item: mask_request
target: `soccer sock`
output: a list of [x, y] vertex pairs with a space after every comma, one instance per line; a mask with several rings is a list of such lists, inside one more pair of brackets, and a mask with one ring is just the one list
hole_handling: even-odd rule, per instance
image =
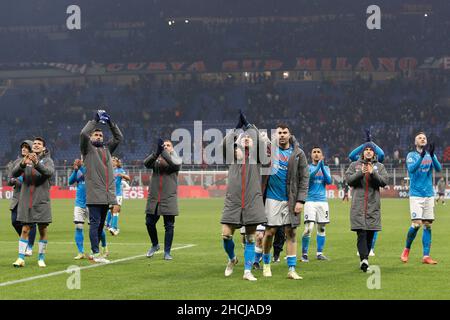
[[108, 210], [106, 219], [105, 223], [107, 227], [110, 227], [111, 226], [111, 222], [112, 218], [111, 210]]
[[323, 250], [325, 244], [326, 236], [324, 235], [320, 235], [318, 234], [316, 238], [317, 240], [317, 253], [320, 254], [324, 251]]
[[39, 243], [39, 260], [44, 260], [45, 258], [45, 254], [48, 241], [46, 240], [40, 240]]
[[251, 242], [246, 242], [245, 248], [244, 251], [244, 258], [245, 264], [244, 269], [247, 270], [251, 270], [255, 259], [255, 244], [254, 242], [250, 243]]
[[118, 229], [118, 225], [119, 213], [114, 213], [112, 217], [112, 220], [111, 227], [117, 230]]
[[84, 253], [84, 238], [83, 229], [81, 228], [76, 228], [75, 231], [75, 240], [77, 248], [79, 253]]
[[263, 249], [260, 247], [255, 246], [255, 257], [254, 262], [258, 264], [261, 259], [263, 255]]
[[374, 250], [378, 235], [378, 231], [375, 231], [372, 242], [371, 246], [371, 250]]
[[308, 254], [309, 245], [310, 241], [310, 234], [306, 235], [303, 235], [302, 240], [302, 253], [303, 255]]
[[262, 256], [263, 258], [263, 262], [265, 265], [268, 264], [266, 265], [270, 264], [271, 259], [271, 255], [270, 253], [266, 254], [264, 252]]
[[26, 240], [22, 238], [20, 238], [19, 241], [19, 258], [24, 259], [25, 257], [25, 252], [28, 245], [28, 240]]
[[413, 241], [414, 241], [415, 238], [419, 229], [419, 227], [416, 228], [416, 227], [411, 226], [409, 229], [407, 234], [406, 245], [405, 247], [408, 249], [410, 249]]
[[223, 239], [223, 246], [230, 260], [234, 259], [235, 258], [235, 254], [234, 251], [235, 245], [233, 239]]
[[101, 245], [103, 248], [107, 246], [106, 237], [106, 235], [105, 230], [102, 230], [101, 237], [100, 236]]
[[298, 258], [294, 255], [295, 256], [287, 256], [287, 263], [289, 271], [295, 271], [297, 259]]
[[431, 226], [425, 226], [424, 224], [422, 240], [423, 246], [423, 256], [428, 256], [430, 255], [431, 241], [432, 239]]

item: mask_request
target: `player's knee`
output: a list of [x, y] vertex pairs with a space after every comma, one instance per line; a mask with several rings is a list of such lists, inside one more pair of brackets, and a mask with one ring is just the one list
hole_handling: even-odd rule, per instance
[[321, 224], [318, 225], [317, 234], [320, 236], [324, 236], [326, 235], [325, 230], [325, 225]]
[[415, 229], [419, 229], [421, 226], [421, 222], [412, 222], [411, 228], [412, 227]]
[[75, 223], [76, 230], [77, 229], [83, 229], [84, 224], [82, 223]]
[[256, 238], [255, 234], [249, 234], [245, 235], [246, 244], [247, 243], [251, 244], [255, 243], [256, 239]]
[[306, 236], [310, 236], [312, 232], [314, 224], [315, 223], [309, 222], [308, 221], [305, 225], [305, 227], [303, 235]]
[[232, 235], [222, 234], [222, 239], [225, 240], [232, 240], [233, 238], [233, 236]]
[[423, 227], [426, 229], [431, 229], [432, 223], [432, 221], [423, 221]]

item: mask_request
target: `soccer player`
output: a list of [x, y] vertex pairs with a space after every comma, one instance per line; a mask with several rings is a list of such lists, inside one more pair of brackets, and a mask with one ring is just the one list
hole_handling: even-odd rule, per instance
[[38, 264], [39, 267], [46, 267], [45, 260], [45, 256], [47, 244], [47, 227], [52, 222], [52, 218], [50, 196], [50, 180], [54, 173], [54, 164], [46, 148], [46, 144], [44, 139], [40, 137], [36, 137], [33, 141], [32, 148], [32, 152], [26, 155], [20, 162], [16, 163], [12, 171], [13, 177], [17, 178], [21, 176], [23, 177], [18, 206], [18, 211], [17, 220], [23, 224], [21, 236], [19, 242], [19, 257], [13, 264], [14, 267], [25, 267], [25, 252], [28, 245], [30, 229], [32, 225], [37, 224], [40, 234]]
[[[111, 121], [110, 116], [103, 110], [98, 110], [95, 115], [95, 119], [87, 122], [80, 135], [80, 146], [81, 152], [87, 172], [85, 177], [86, 189], [86, 203], [89, 213], [90, 230], [89, 234], [90, 238], [92, 254], [91, 259], [97, 263], [108, 263], [109, 261], [100, 253], [99, 244], [109, 206], [117, 204], [115, 193], [115, 183], [113, 177], [113, 170], [112, 166], [111, 155], [123, 139], [123, 135], [117, 125]], [[113, 136], [108, 142], [104, 142], [103, 132], [99, 127], [98, 122], [108, 126]]]
[[[235, 230], [243, 226], [245, 227], [244, 263], [244, 271], [243, 280], [256, 281], [257, 279], [251, 272], [255, 259], [255, 254], [256, 230], [258, 225], [263, 224], [267, 222], [264, 212], [264, 208], [263, 199], [261, 191], [261, 160], [259, 155], [259, 151], [267, 152], [267, 147], [261, 135], [249, 123], [241, 111], [237, 126], [225, 136], [222, 145], [227, 164], [229, 165], [228, 178], [228, 186], [221, 218], [223, 246], [228, 258], [228, 262], [224, 273], [225, 277], [231, 276], [238, 259], [235, 254], [233, 236]], [[239, 134], [241, 128], [246, 129], [245, 133]]]
[[152, 247], [147, 251], [147, 257], [151, 257], [160, 249], [156, 225], [162, 215], [163, 217], [165, 230], [164, 253], [164, 260], [172, 260], [171, 251], [174, 233], [175, 216], [179, 215], [178, 206], [178, 198], [177, 194], [178, 184], [178, 173], [181, 167], [182, 161], [175, 151], [171, 141], [159, 139], [158, 142], [157, 151], [149, 155], [144, 161], [145, 167], [153, 170], [146, 208], [146, 225], [148, 233], [152, 243]]
[[363, 152], [359, 160], [351, 163], [345, 174], [347, 183], [353, 187], [352, 192], [352, 201], [350, 215], [351, 230], [357, 232], [357, 244], [360, 260], [360, 268], [363, 272], [367, 272], [369, 265], [369, 252], [371, 248], [375, 231], [381, 231], [380, 191], [380, 188], [386, 186], [388, 179], [388, 175], [384, 165], [377, 161], [375, 154], [376, 147], [371, 142], [367, 142], [363, 148]]
[[408, 262], [409, 253], [414, 240], [420, 227], [423, 226], [423, 234], [422, 238], [423, 250], [423, 255], [422, 262], [425, 264], [437, 264], [437, 261], [433, 260], [430, 256], [431, 241], [432, 237], [431, 226], [434, 220], [434, 193], [432, 179], [433, 173], [433, 169], [439, 172], [442, 168], [434, 152], [435, 148], [433, 143], [427, 144], [427, 138], [424, 132], [418, 132], [415, 137], [415, 144], [416, 150], [408, 153], [406, 161], [407, 168], [410, 178], [410, 208], [412, 224], [408, 231], [406, 241], [406, 245], [401, 255], [401, 261], [405, 263]]
[[309, 165], [309, 186], [304, 211], [304, 219], [305, 227], [302, 239], [302, 262], [309, 262], [308, 257], [308, 250], [312, 231], [316, 222], [317, 224], [317, 251], [316, 258], [319, 260], [329, 260], [323, 253], [326, 238], [325, 227], [330, 221], [329, 214], [329, 208], [326, 195], [326, 185], [332, 183], [332, 180], [329, 167], [324, 164], [324, 157], [320, 147], [313, 147], [311, 152], [312, 164]]
[[120, 159], [116, 157], [112, 157], [112, 161], [113, 165], [115, 181], [116, 185], [116, 193], [117, 205], [112, 207], [112, 215], [110, 210], [108, 213], [106, 224], [108, 225], [111, 224], [108, 230], [113, 236], [117, 236], [119, 233], [118, 222], [122, 204], [123, 198], [123, 189], [122, 182], [123, 180], [130, 181], [130, 177], [126, 173], [126, 172], [122, 167], [122, 163]]
[[[29, 140], [22, 141], [21, 147], [21, 153], [19, 157], [13, 162], [8, 166], [8, 185], [13, 187], [13, 196], [11, 200], [10, 206], [11, 214], [11, 219], [12, 225], [20, 237], [22, 233], [22, 223], [19, 221], [17, 221], [17, 213], [20, 194], [21, 187], [23, 180], [22, 175], [17, 178], [12, 177], [11, 171], [18, 162], [22, 161], [23, 157], [27, 156], [32, 150], [33, 141]], [[25, 252], [25, 256], [32, 256], [33, 252], [32, 251], [34, 245], [36, 233], [36, 226], [37, 225], [33, 224], [30, 229], [28, 245]]]
[[438, 203], [440, 199], [442, 203], [442, 205], [445, 205], [445, 195], [446, 185], [445, 180], [442, 176], [438, 182], [437, 186], [438, 192], [438, 198], [436, 199], [436, 203]]
[[[86, 168], [84, 165], [82, 160], [76, 159], [73, 165], [73, 171], [69, 179], [69, 185], [77, 184], [76, 191], [76, 197], [74, 211], [75, 237], [75, 242], [78, 250], [78, 254], [74, 259], [76, 260], [85, 259], [86, 257], [84, 250], [84, 232], [83, 228], [86, 221], [89, 221], [89, 213], [86, 204], [86, 195], [85, 182]], [[106, 243], [106, 235], [103, 229], [101, 237], [102, 249], [103, 256], [108, 256], [109, 252]]]
[[288, 278], [296, 280], [302, 279], [295, 270], [297, 259], [297, 244], [296, 229], [300, 223], [300, 217], [306, 198], [308, 189], [309, 177], [308, 165], [306, 157], [303, 151], [299, 146], [295, 138], [290, 132], [289, 127], [285, 124], [279, 124], [277, 127], [276, 139], [271, 145], [276, 146], [276, 152], [272, 156], [272, 174], [265, 177], [264, 181], [265, 203], [265, 212], [268, 220], [263, 241], [263, 276], [268, 277], [272, 276], [270, 264], [271, 260], [270, 252], [272, 245], [273, 238], [278, 228], [284, 227], [287, 243], [286, 253], [287, 251]]

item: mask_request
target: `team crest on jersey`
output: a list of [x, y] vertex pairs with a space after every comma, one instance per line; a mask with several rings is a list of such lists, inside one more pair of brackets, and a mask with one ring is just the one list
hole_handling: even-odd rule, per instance
[[417, 215], [417, 213], [413, 212], [412, 211], [412, 216], [414, 219]]

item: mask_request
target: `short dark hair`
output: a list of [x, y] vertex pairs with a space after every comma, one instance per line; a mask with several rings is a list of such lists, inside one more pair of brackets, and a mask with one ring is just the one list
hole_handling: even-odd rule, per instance
[[420, 131], [416, 133], [415, 138], [419, 135], [422, 134], [426, 136], [426, 133], [422, 131]]
[[276, 126], [276, 128], [287, 129], [290, 131], [290, 130], [289, 126], [285, 123], [278, 123]]
[[320, 149], [322, 151], [321, 147], [317, 146], [312, 146], [311, 150], [316, 149]]
[[96, 132], [103, 132], [102, 129], [98, 128], [96, 128], [92, 130], [91, 135]]
[[33, 141], [37, 141], [35, 140], [40, 141], [42, 142], [44, 147], [46, 147], [46, 143], [44, 139], [41, 137], [35, 137]]

